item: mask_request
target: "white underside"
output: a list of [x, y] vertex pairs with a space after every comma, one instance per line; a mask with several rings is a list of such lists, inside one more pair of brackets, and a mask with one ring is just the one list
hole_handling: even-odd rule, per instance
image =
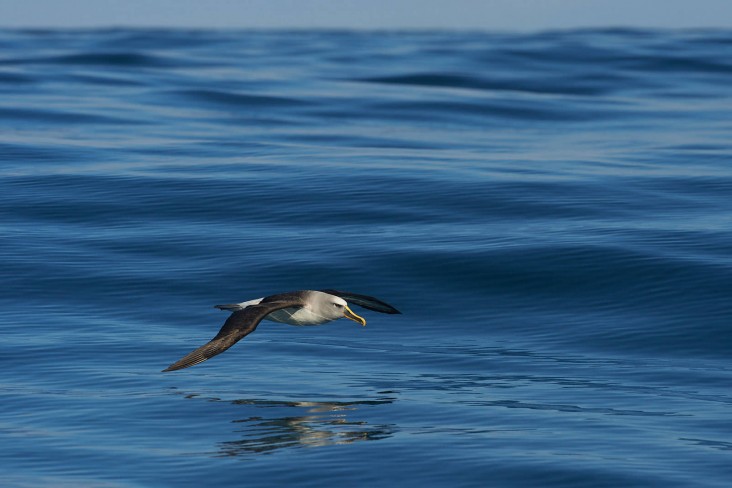
[[[278, 310], [267, 315], [265, 320], [299, 326], [319, 325], [334, 320], [314, 313], [309, 308], [303, 307], [292, 307]], [[255, 299], [237, 304], [241, 307], [239, 310], [246, 308], [247, 306], [259, 304], [264, 298]]]

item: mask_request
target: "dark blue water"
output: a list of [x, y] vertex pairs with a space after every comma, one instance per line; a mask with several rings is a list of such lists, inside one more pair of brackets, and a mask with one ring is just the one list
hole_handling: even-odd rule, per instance
[[[442, 32], [246, 32], [111, 30], [107, 31], [7, 31], [0, 33], [0, 460], [3, 486], [403, 486], [721, 486], [730, 486], [732, 467], [732, 31], [593, 30], [516, 35]], [[310, 329], [267, 323], [226, 353], [191, 369], [164, 374], [159, 371], [214, 335], [227, 316], [211, 306], [290, 290], [336, 288], [378, 296], [404, 312], [393, 316], [365, 311], [366, 329], [346, 320]]]

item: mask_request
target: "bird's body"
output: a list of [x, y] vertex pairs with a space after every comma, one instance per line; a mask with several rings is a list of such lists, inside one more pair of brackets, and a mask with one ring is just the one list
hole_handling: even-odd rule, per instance
[[[321, 314], [314, 312], [311, 307], [298, 306], [294, 307], [289, 307], [274, 311], [265, 316], [263, 320], [266, 320], [298, 326], [319, 325], [326, 323], [335, 319], [325, 317]], [[266, 297], [256, 299], [234, 304], [218, 305], [214, 307], [224, 310], [228, 310], [234, 312], [242, 310], [250, 306], [259, 305]], [[312, 292], [316, 294], [322, 292]]]
[[318, 325], [342, 318], [347, 318], [366, 326], [366, 321], [351, 310], [346, 300], [368, 309], [383, 313], [396, 314], [401, 313], [390, 305], [373, 297], [334, 290], [305, 290], [300, 291], [284, 293], [233, 304], [215, 305], [219, 309], [232, 311], [231, 315], [214, 338], [164, 370], [171, 371], [186, 368], [200, 363], [224, 351], [253, 331], [263, 319], [298, 326], [311, 325]]

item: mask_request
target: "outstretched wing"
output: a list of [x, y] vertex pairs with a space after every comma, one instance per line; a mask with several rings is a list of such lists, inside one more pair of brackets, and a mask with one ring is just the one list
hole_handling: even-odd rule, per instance
[[367, 309], [382, 313], [391, 314], [400, 314], [402, 313], [392, 306], [374, 297], [330, 289], [320, 290], [325, 293], [341, 297], [348, 302], [355, 304]]
[[167, 368], [163, 372], [173, 371], [190, 367], [205, 361], [225, 351], [247, 335], [254, 331], [263, 318], [270, 313], [277, 310], [290, 307], [303, 306], [302, 301], [289, 300], [287, 301], [273, 301], [250, 306], [242, 310], [236, 311], [230, 315], [216, 336], [206, 344], [193, 351]]

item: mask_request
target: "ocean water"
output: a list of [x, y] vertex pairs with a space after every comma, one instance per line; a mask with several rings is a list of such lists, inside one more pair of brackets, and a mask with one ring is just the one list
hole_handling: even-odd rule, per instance
[[[470, 32], [201, 31], [194, 30], [0, 31], [0, 467], [3, 487], [302, 486], [729, 487], [732, 477], [732, 31], [655, 31], [607, 29], [518, 34]], [[159, 371], [214, 336], [227, 316], [211, 306], [297, 289], [334, 288], [377, 296], [402, 310], [402, 316], [363, 311], [368, 327], [344, 320], [313, 328], [266, 323], [232, 349], [196, 367], [168, 374]]]

